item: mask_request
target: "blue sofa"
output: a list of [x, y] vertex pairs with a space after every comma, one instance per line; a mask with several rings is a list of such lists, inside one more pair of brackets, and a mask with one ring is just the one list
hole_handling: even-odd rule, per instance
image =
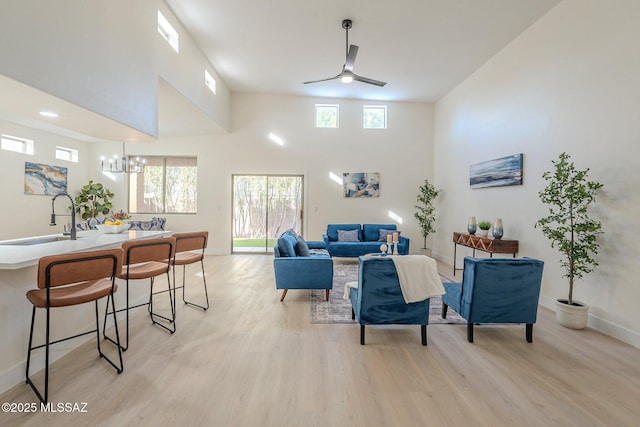
[[327, 302], [329, 298], [329, 293], [333, 286], [333, 261], [327, 251], [323, 249], [310, 249], [308, 244], [292, 230], [287, 230], [279, 237], [277, 243], [274, 247], [274, 266], [276, 289], [283, 289], [280, 300], [283, 301], [289, 289], [325, 289]]
[[446, 318], [447, 310], [449, 306], [467, 321], [467, 336], [468, 342], [473, 342], [473, 330], [474, 324], [503, 324], [507, 323], [526, 324], [526, 339], [530, 344], [533, 340], [533, 325], [536, 321], [544, 262], [531, 258], [481, 258], [465, 257], [462, 282], [443, 283], [446, 293], [442, 297], [442, 317]]
[[[387, 242], [386, 238], [380, 239], [380, 230], [392, 230], [397, 231], [396, 224], [329, 224], [327, 227], [327, 233], [323, 235], [323, 240], [327, 249], [331, 256], [340, 257], [357, 257], [372, 253], [380, 253], [380, 245]], [[398, 253], [406, 256], [409, 252], [409, 247], [410, 243], [409, 238], [400, 235], [398, 247]], [[339, 231], [357, 231], [357, 241], [339, 241]]]
[[426, 327], [429, 321], [430, 298], [420, 302], [406, 303], [403, 296], [394, 262], [388, 257], [359, 257], [359, 271], [358, 288], [351, 288], [349, 297], [352, 305], [352, 317], [360, 323], [360, 342], [363, 346], [365, 342], [365, 325], [388, 324], [413, 324], [421, 326], [422, 345], [427, 345]]

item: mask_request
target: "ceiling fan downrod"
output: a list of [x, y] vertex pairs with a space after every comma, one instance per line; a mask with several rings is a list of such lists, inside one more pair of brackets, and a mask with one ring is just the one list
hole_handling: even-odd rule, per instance
[[350, 19], [344, 19], [342, 22], [342, 28], [346, 30], [346, 51], [345, 58], [348, 58], [349, 50], [349, 42], [348, 33], [350, 28], [352, 28], [352, 20]]

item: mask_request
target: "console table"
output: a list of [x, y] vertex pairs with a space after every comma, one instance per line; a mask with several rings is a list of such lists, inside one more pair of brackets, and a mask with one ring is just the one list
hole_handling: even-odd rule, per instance
[[512, 254], [515, 259], [519, 246], [518, 240], [494, 239], [472, 235], [466, 233], [454, 232], [453, 235], [454, 248], [453, 273], [455, 277], [456, 270], [462, 270], [462, 268], [456, 268], [457, 245], [473, 248], [473, 256], [475, 256], [475, 251], [478, 250], [489, 253], [492, 258], [494, 253]]

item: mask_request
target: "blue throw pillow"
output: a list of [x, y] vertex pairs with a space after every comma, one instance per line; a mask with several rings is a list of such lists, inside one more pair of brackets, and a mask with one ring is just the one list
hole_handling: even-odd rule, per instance
[[295, 252], [297, 256], [307, 257], [310, 256], [310, 250], [306, 241], [300, 236], [298, 236], [296, 242], [295, 248]]
[[295, 257], [296, 255], [295, 249], [296, 241], [296, 237], [292, 233], [286, 232], [278, 239], [278, 246], [281, 256], [288, 257]]

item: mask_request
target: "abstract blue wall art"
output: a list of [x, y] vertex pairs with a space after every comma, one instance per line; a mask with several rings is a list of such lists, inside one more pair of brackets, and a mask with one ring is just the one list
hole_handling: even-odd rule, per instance
[[503, 186], [522, 185], [523, 179], [523, 154], [520, 153], [509, 156], [478, 163], [470, 166], [470, 185], [472, 189]]
[[371, 197], [379, 197], [379, 173], [343, 173], [343, 181], [344, 197], [350, 198]]
[[42, 164], [33, 163], [29, 162], [25, 162], [25, 175], [24, 194], [35, 195], [54, 195], [67, 192], [67, 168]]

